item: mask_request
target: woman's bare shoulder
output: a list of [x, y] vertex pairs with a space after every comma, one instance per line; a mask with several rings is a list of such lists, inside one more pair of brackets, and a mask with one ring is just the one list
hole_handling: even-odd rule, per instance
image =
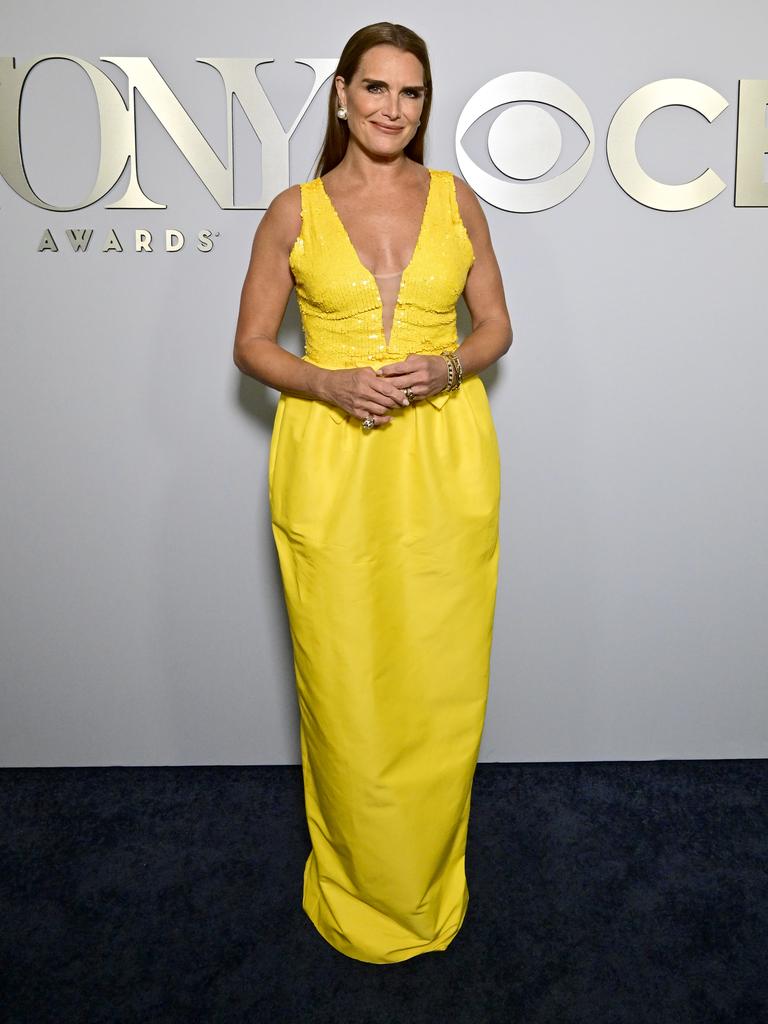
[[289, 251], [301, 230], [301, 213], [302, 205], [301, 188], [300, 184], [295, 184], [276, 194], [267, 208], [260, 222], [258, 230], [269, 234], [285, 251]]
[[484, 211], [474, 190], [459, 176], [453, 174], [457, 203], [461, 218], [469, 234], [472, 239], [485, 237], [488, 232], [488, 226]]
[[480, 203], [474, 190], [468, 185], [464, 179], [453, 173], [454, 184], [457, 200], [462, 218], [465, 214], [470, 217], [484, 216]]

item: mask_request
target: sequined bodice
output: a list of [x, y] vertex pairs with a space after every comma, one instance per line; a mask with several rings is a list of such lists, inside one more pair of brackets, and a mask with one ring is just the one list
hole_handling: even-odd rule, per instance
[[475, 256], [472, 245], [459, 213], [452, 171], [429, 169], [430, 179], [429, 192], [418, 239], [409, 264], [399, 274], [374, 276], [362, 263], [319, 177], [301, 185], [302, 229], [290, 252], [289, 261], [295, 282], [305, 339], [305, 359], [327, 367], [349, 367], [404, 357], [410, 353], [437, 353], [457, 347], [456, 306]]

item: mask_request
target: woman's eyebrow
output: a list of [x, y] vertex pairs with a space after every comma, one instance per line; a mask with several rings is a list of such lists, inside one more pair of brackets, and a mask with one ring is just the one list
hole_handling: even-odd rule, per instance
[[[388, 86], [388, 83], [382, 80], [377, 80], [370, 78], [363, 78], [362, 81], [365, 84], [372, 84], [379, 85]], [[425, 86], [421, 85], [411, 85], [409, 86], [404, 86], [404, 88], [416, 90], [423, 90]]]

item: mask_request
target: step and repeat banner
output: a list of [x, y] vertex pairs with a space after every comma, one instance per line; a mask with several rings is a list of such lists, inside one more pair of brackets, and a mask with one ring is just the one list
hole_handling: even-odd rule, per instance
[[[503, 279], [515, 337], [508, 355], [484, 373], [502, 456], [501, 556], [489, 703], [480, 761], [532, 761], [760, 757], [768, 755], [766, 473], [768, 326], [764, 278], [768, 197], [768, 8], [745, 0], [726, 10], [653, 1], [631, 11], [595, 2], [522, 11], [481, 0], [468, 19], [432, 3], [386, 12], [424, 37], [431, 54], [434, 95], [425, 162], [463, 177], [484, 205]], [[231, 1], [205, 11], [181, 3], [113, 9], [97, 5], [10, 4], [0, 47], [0, 231], [2, 235], [2, 571], [0, 763], [7, 766], [140, 764], [300, 763], [291, 643], [268, 513], [267, 458], [277, 392], [240, 373], [231, 358], [239, 300], [254, 231], [275, 194], [314, 175], [337, 57], [350, 34], [382, 16], [370, 7], [328, 12], [303, 3], [267, 12]], [[297, 356], [303, 354], [300, 315], [293, 295], [278, 340]], [[459, 305], [459, 339], [472, 331], [464, 302]]]

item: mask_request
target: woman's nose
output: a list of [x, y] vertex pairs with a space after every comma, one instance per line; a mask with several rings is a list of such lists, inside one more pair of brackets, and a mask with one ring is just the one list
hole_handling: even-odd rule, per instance
[[399, 99], [390, 97], [385, 106], [385, 111], [392, 120], [397, 120], [399, 117]]

